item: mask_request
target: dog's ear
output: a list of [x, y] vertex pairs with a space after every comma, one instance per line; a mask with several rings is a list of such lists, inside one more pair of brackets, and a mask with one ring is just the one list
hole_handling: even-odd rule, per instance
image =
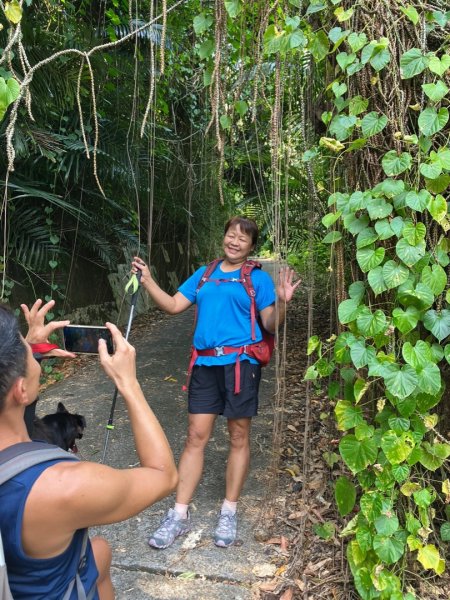
[[69, 412], [67, 410], [62, 402], [58, 402], [57, 409], [57, 413], [65, 413]]

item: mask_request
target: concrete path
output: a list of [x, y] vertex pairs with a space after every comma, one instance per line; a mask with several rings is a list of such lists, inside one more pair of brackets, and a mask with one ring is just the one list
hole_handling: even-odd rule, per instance
[[[260, 413], [253, 423], [251, 471], [239, 506], [239, 544], [227, 549], [216, 548], [211, 539], [224, 492], [224, 477], [227, 449], [226, 420], [219, 417], [206, 454], [204, 477], [197, 491], [191, 510], [193, 529], [189, 536], [178, 539], [172, 547], [163, 551], [150, 548], [147, 544], [149, 533], [156, 528], [167, 509], [173, 505], [174, 498], [170, 497], [124, 523], [103, 527], [94, 532], [105, 536], [113, 547], [113, 577], [118, 599], [152, 600], [248, 600], [253, 597], [252, 588], [258, 580], [252, 571], [255, 566], [270, 562], [266, 547], [254, 540], [254, 532], [262, 524], [265, 493], [270, 475], [268, 468], [271, 455], [272, 424], [273, 368], [267, 366], [263, 371], [260, 399]], [[177, 460], [183, 447], [187, 422], [186, 395], [181, 389], [185, 379], [193, 316], [193, 311], [174, 317], [164, 317], [147, 328], [139, 327], [131, 333], [130, 340], [137, 349], [138, 377], [148, 400], [163, 425]], [[42, 397], [38, 407], [38, 415], [54, 412], [58, 401], [62, 401], [70, 411], [84, 414], [89, 427], [79, 445], [82, 457], [87, 460], [101, 461], [106, 425], [110, 411], [113, 387], [94, 358], [88, 365], [71, 377], [49, 388]], [[124, 402], [119, 398], [115, 414], [115, 429], [110, 435], [106, 463], [114, 467], [128, 467], [138, 464]]]

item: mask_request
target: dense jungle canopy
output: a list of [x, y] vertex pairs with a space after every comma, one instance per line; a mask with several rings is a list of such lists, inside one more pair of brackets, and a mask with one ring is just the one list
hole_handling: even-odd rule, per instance
[[419, 599], [420, 581], [445, 576], [450, 532], [449, 426], [448, 391], [450, 344], [448, 205], [450, 185], [449, 109], [450, 63], [450, 13], [446, 1], [324, 0], [188, 0], [148, 2], [141, 0], [64, 1], [2, 0], [0, 23], [0, 99], [2, 211], [1, 298], [13, 305], [38, 295], [56, 298], [63, 314], [85, 303], [100, 304], [118, 296], [107, 278], [117, 273], [122, 293], [128, 276], [122, 267], [136, 251], [149, 258], [162, 284], [170, 290], [199, 263], [215, 256], [224, 220], [235, 212], [256, 218], [263, 232], [260, 252], [273, 253], [302, 272], [313, 307], [314, 293], [330, 299], [330, 338], [322, 339], [311, 330], [311, 314], [305, 323], [309, 333], [307, 381], [308, 395], [323, 385], [339, 436], [339, 453], [328, 453], [330, 482], [337, 505], [337, 519], [316, 529], [317, 537], [331, 542], [340, 535], [345, 541], [356, 594], [363, 599]]

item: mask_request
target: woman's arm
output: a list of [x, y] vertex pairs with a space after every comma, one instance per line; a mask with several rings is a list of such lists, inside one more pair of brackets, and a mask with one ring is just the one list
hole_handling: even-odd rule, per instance
[[162, 290], [152, 277], [149, 267], [145, 264], [143, 260], [138, 257], [134, 257], [132, 264], [133, 270], [134, 272], [141, 271], [141, 283], [157, 306], [169, 314], [174, 315], [183, 312], [193, 304], [183, 295], [179, 292], [172, 296]]

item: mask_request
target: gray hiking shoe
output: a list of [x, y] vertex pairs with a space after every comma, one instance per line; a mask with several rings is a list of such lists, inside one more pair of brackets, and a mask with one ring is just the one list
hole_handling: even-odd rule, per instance
[[183, 519], [174, 509], [169, 509], [167, 514], [156, 531], [152, 534], [148, 541], [149, 545], [155, 548], [162, 549], [169, 547], [173, 543], [176, 538], [185, 534], [190, 530], [190, 517], [189, 512], [187, 518]]
[[231, 545], [235, 542], [237, 533], [237, 514], [229, 511], [225, 511], [220, 514], [217, 526], [215, 531], [214, 538], [215, 545], [221, 547], [227, 547]]

